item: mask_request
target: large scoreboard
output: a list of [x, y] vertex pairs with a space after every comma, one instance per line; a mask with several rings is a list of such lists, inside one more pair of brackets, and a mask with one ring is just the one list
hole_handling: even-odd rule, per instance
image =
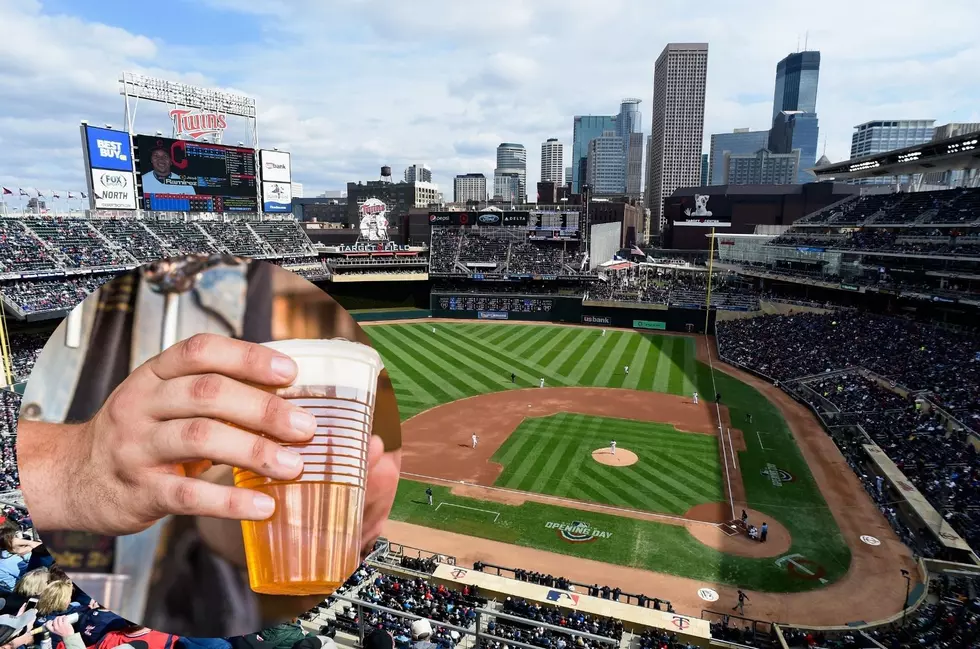
[[580, 236], [580, 212], [566, 211], [535, 211], [530, 213], [528, 222], [529, 240], [578, 240]]
[[157, 211], [208, 212], [257, 212], [257, 169], [254, 149], [140, 135], [135, 137], [138, 179], [143, 210]]

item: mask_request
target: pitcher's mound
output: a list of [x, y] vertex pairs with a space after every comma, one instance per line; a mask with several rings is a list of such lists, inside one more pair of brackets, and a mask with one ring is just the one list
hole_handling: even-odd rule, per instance
[[636, 463], [639, 458], [634, 452], [621, 448], [617, 448], [614, 455], [609, 447], [605, 447], [592, 452], [592, 458], [601, 464], [612, 466], [628, 466]]

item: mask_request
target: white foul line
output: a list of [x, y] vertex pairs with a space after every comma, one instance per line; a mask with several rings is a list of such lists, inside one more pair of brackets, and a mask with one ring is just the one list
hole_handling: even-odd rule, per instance
[[764, 445], [762, 441], [761, 436], [758, 430], [757, 431], [757, 437], [759, 441], [760, 447], [762, 451], [771, 450], [764, 446]]
[[444, 502], [440, 502], [436, 507], [435, 512], [443, 505], [456, 507], [485, 513], [491, 513], [495, 515], [494, 522], [496, 523], [501, 513], [490, 510], [481, 509], [450, 503]]
[[731, 454], [732, 469], [737, 469], [736, 456], [734, 451], [733, 444], [730, 432], [730, 427], [727, 430], [727, 436]]
[[[714, 393], [718, 394], [716, 385], [712, 358], [709, 339], [706, 331], [704, 337], [704, 341], [709, 361], [709, 365]], [[727, 458], [723, 457], [723, 462], [725, 469], [728, 486], [730, 505], [732, 518], [735, 519], [735, 511], [730, 476], [727, 463]], [[720, 436], [723, 432], [723, 428], [720, 413], [720, 406], [716, 398], [715, 402], [716, 408], [716, 414], [718, 422]], [[725, 446], [724, 439], [720, 440], [723, 452], [723, 456], [725, 455]]]

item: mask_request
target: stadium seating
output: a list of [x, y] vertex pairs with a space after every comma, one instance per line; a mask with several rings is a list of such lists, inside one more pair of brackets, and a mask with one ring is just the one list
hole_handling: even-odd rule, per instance
[[169, 256], [169, 253], [162, 240], [153, 234], [145, 225], [143, 221], [134, 219], [93, 219], [90, 223], [97, 230], [116, 245], [125, 250], [139, 262], [147, 262]]
[[0, 253], [0, 268], [5, 272], [25, 272], [51, 270], [58, 267], [58, 263], [53, 254], [44, 248], [37, 236], [30, 232], [21, 220], [9, 219], [0, 219], [0, 245], [3, 249]]
[[[827, 314], [806, 313], [787, 316], [774, 315], [718, 323], [718, 344], [720, 356], [779, 382], [785, 390], [798, 390], [796, 379], [843, 414], [834, 423], [860, 425], [972, 547], [980, 547], [980, 455], [962, 434], [950, 433], [935, 415], [887, 390], [880, 382], [854, 379], [853, 372], [822, 378], [818, 375], [859, 366], [935, 402], [966, 427], [980, 432], [980, 366], [975, 357], [980, 341], [975, 335], [950, 331], [907, 320], [852, 312], [834, 312]], [[805, 401], [814, 401], [804, 393], [796, 392]]]

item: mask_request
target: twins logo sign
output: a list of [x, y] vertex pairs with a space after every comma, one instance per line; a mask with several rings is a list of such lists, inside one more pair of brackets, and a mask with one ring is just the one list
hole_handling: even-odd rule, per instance
[[554, 529], [560, 538], [571, 543], [581, 543], [592, 542], [598, 539], [607, 539], [612, 536], [612, 532], [604, 531], [593, 528], [587, 523], [579, 521], [574, 521], [571, 523], [547, 522], [544, 526], [548, 529]]

